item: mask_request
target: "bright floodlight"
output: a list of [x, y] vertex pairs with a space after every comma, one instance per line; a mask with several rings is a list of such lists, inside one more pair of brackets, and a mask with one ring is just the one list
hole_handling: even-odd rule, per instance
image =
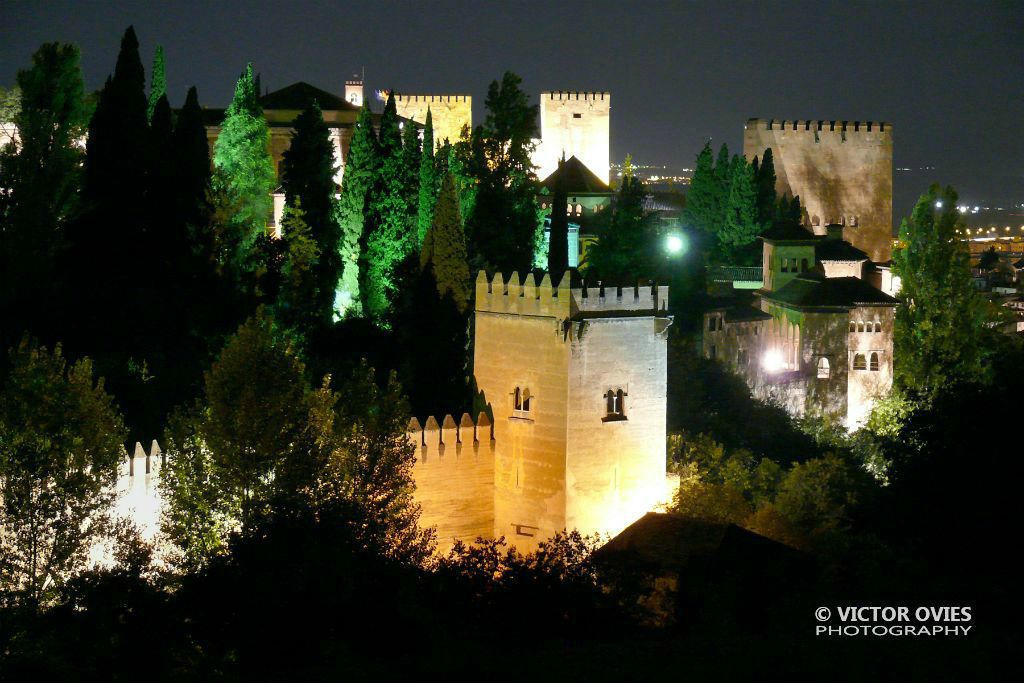
[[772, 373], [776, 372], [782, 369], [783, 365], [783, 360], [780, 352], [776, 350], [769, 350], [762, 356], [762, 366], [767, 372]]
[[935, 203], [935, 207], [937, 208], [941, 208], [943, 207], [943, 203], [942, 200], [937, 200]]
[[666, 250], [671, 254], [677, 254], [682, 252], [685, 246], [682, 236], [675, 234], [670, 234], [666, 240]]

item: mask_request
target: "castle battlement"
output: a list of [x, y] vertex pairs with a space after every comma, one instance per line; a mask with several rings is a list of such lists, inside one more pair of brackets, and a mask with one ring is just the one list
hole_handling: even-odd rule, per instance
[[396, 103], [419, 102], [433, 103], [450, 102], [471, 102], [471, 96], [467, 95], [429, 95], [403, 94], [395, 93]]
[[163, 453], [157, 441], [153, 440], [148, 454], [140, 442], [136, 442], [134, 450], [119, 467], [121, 477], [134, 477], [138, 475], [157, 474], [163, 462]]
[[418, 448], [418, 465], [424, 463], [437, 460], [436, 456], [461, 453], [465, 449], [483, 450], [492, 451], [494, 440], [493, 424], [485, 412], [481, 412], [475, 421], [468, 413], [464, 413], [458, 422], [448, 413], [440, 423], [431, 415], [422, 426], [416, 417], [411, 418], [407, 428], [408, 439]]
[[618, 287], [583, 284], [579, 287], [570, 287], [571, 273], [567, 270], [560, 280], [558, 287], [552, 285], [550, 274], [545, 273], [538, 284], [535, 273], [529, 273], [523, 281], [517, 272], [511, 273], [506, 281], [499, 272], [489, 281], [485, 272], [480, 270], [476, 283], [476, 311], [492, 313], [558, 318], [562, 319], [614, 312], [632, 312], [648, 314], [663, 314], [667, 311], [668, 287], [646, 284], [629, 287]]
[[793, 120], [759, 119], [755, 118], [747, 120], [746, 129], [755, 129], [759, 128], [770, 131], [832, 133], [873, 133], [892, 134], [892, 124], [885, 122], [833, 120]]
[[610, 99], [610, 93], [607, 91], [553, 91], [540, 93], [542, 98], [546, 97], [550, 100], [602, 100]]

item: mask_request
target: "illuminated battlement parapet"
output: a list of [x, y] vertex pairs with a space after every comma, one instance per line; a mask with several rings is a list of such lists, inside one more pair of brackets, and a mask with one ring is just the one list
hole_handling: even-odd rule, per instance
[[440, 423], [432, 416], [427, 418], [426, 423], [422, 426], [416, 417], [411, 418], [407, 430], [408, 439], [417, 447], [418, 465], [436, 460], [438, 456], [461, 453], [463, 449], [491, 450], [494, 440], [493, 427], [486, 413], [481, 412], [476, 421], [466, 412], [457, 423], [451, 414], [446, 415]]
[[542, 99], [546, 98], [550, 100], [604, 100], [610, 97], [610, 93], [606, 91], [554, 91], [541, 94]]
[[530, 272], [523, 281], [517, 272], [510, 274], [507, 280], [499, 272], [489, 281], [485, 272], [480, 270], [476, 283], [476, 311], [480, 312], [557, 318], [562, 319], [617, 312], [635, 312], [649, 315], [667, 313], [668, 287], [646, 284], [629, 287], [617, 287], [582, 284], [578, 287], [571, 287], [571, 272], [565, 271], [557, 287], [553, 287], [550, 274], [545, 273], [538, 284], [536, 274]]
[[424, 95], [402, 94], [395, 93], [396, 104], [411, 102], [439, 103], [458, 102], [471, 103], [471, 96], [467, 95]]
[[790, 120], [760, 119], [754, 118], [748, 120], [745, 129], [750, 130], [762, 129], [767, 131], [790, 132], [839, 133], [879, 133], [891, 135], [893, 131], [892, 124], [886, 122], [864, 121], [830, 120]]

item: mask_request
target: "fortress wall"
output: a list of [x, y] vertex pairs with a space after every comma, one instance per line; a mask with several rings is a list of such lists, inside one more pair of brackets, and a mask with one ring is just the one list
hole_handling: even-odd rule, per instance
[[409, 95], [395, 93], [395, 99], [398, 116], [414, 120], [420, 124], [425, 124], [428, 108], [431, 113], [435, 145], [440, 145], [447, 139], [454, 144], [460, 137], [463, 127], [467, 126], [472, 130], [472, 97], [467, 95]]
[[416, 463], [412, 471], [416, 487], [414, 499], [421, 507], [420, 525], [424, 527], [434, 526], [437, 532], [438, 552], [447, 554], [456, 539], [469, 543], [478, 537], [491, 538], [494, 528], [494, 470], [495, 444], [491, 422], [482, 412], [476, 422], [466, 413], [457, 423], [451, 415], [446, 415], [440, 425], [434, 417], [428, 418], [423, 428], [414, 417], [410, 422], [407, 435], [416, 448]]
[[583, 284], [579, 287], [570, 287], [571, 278], [568, 270], [562, 277], [557, 288], [552, 286], [550, 275], [546, 273], [538, 283], [534, 273], [530, 273], [522, 280], [516, 272], [511, 273], [506, 281], [499, 272], [489, 281], [485, 272], [480, 270], [476, 283], [476, 310], [504, 314], [551, 317], [563, 320], [610, 312], [634, 311], [638, 313], [666, 312], [669, 287], [646, 284], [622, 287], [606, 287]]
[[808, 222], [817, 234], [825, 235], [828, 223], [846, 223], [844, 238], [867, 253], [874, 262], [883, 262], [891, 259], [893, 175], [893, 130], [891, 124], [871, 121], [781, 120], [749, 119], [744, 128], [744, 153], [748, 160], [762, 155], [767, 147], [773, 150], [778, 192], [799, 196]]
[[[667, 318], [642, 317], [600, 318], [574, 323], [571, 344], [572, 360], [569, 373], [568, 438], [569, 447], [566, 457], [566, 525], [586, 533], [608, 533], [614, 535], [659, 504], [664, 494], [666, 467]], [[608, 419], [606, 393], [622, 389], [625, 420]]]
[[541, 140], [534, 154], [533, 161], [537, 168], [538, 177], [542, 179], [554, 172], [563, 153], [566, 158], [575, 156], [596, 175], [608, 184], [610, 177], [610, 133], [609, 129], [610, 113], [610, 92], [584, 92], [558, 91], [541, 93], [540, 104]]

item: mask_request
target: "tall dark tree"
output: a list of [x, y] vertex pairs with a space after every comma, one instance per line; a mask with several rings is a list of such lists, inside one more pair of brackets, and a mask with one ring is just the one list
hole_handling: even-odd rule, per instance
[[[419, 179], [422, 157], [421, 143], [419, 135], [419, 130], [413, 120], [405, 121], [402, 131], [402, 151], [404, 176], [403, 190], [408, 207], [408, 214], [415, 219], [418, 215]], [[413, 238], [419, 234], [414, 230]], [[415, 242], [412, 247], [417, 246], [419, 242]]]
[[417, 215], [417, 231], [418, 242], [421, 246], [433, 219], [434, 207], [437, 201], [437, 172], [434, 154], [434, 143], [432, 115], [428, 107], [424, 129], [421, 158], [420, 162]]
[[709, 141], [698, 155], [693, 176], [686, 197], [686, 205], [683, 211], [684, 224], [707, 235], [713, 235], [717, 222], [722, 210], [722, 188], [717, 175], [715, 173], [713, 153]]
[[757, 192], [758, 222], [764, 230], [770, 226], [773, 220], [777, 204], [776, 187], [776, 176], [772, 148], [766, 148], [760, 160], [756, 156], [754, 160], [755, 183]]
[[152, 121], [155, 110], [160, 98], [166, 95], [166, 81], [164, 52], [163, 47], [158, 45], [155, 50], [150, 80], [150, 88], [148, 100], [148, 120]]
[[313, 310], [312, 318], [326, 326], [333, 321], [336, 290], [341, 277], [342, 265], [340, 250], [341, 234], [334, 205], [335, 184], [334, 179], [336, 171], [329, 131], [319, 107], [315, 103], [294, 120], [294, 130], [289, 148], [284, 154], [282, 166], [282, 184], [285, 191], [287, 205], [294, 207], [301, 205], [305, 222], [317, 247], [318, 256], [313, 267], [316, 286], [313, 299], [305, 304]]
[[717, 235], [717, 253], [723, 263], [749, 265], [753, 263], [755, 256], [751, 247], [755, 244], [757, 235], [762, 229], [758, 221], [757, 190], [753, 167], [740, 154], [732, 158], [728, 198], [726, 202], [724, 219]]
[[468, 308], [471, 298], [471, 280], [467, 257], [465, 233], [460, 213], [457, 195], [451, 173], [444, 178], [431, 226], [424, 240], [420, 259], [421, 269], [430, 271], [437, 288], [438, 297], [449, 296], [460, 313], [464, 313]]
[[521, 78], [507, 71], [501, 81], [491, 82], [485, 102], [487, 113], [483, 126], [475, 130], [467, 146], [465, 158], [476, 184], [473, 211], [467, 218], [467, 231], [470, 236], [471, 262], [476, 269], [485, 267], [510, 273], [514, 270], [523, 272], [532, 268], [535, 239], [539, 216], [536, 200], [536, 178], [531, 160], [535, 140], [538, 136], [536, 108], [521, 87]]
[[19, 102], [12, 119], [19, 131], [19, 141], [0, 150], [0, 174], [3, 178], [0, 194], [0, 316], [4, 321], [0, 341], [5, 349], [16, 343], [25, 326], [39, 330], [40, 297], [51, 287], [54, 275], [56, 248], [63, 238], [66, 224], [76, 209], [82, 157], [79, 143], [88, 119], [88, 109], [84, 101], [78, 49], [70, 45], [51, 43], [43, 45], [33, 56], [31, 68], [18, 72]]
[[337, 218], [341, 232], [340, 252], [342, 265], [342, 276], [336, 299], [336, 308], [339, 314], [351, 314], [358, 315], [362, 313], [362, 297], [360, 291], [361, 248], [369, 193], [381, 163], [378, 141], [372, 125], [372, 116], [368, 107], [364, 106], [359, 113], [345, 164], [340, 199], [337, 206]]
[[[548, 247], [547, 270], [551, 274], [553, 283], [561, 277], [568, 268], [568, 200], [564, 180], [561, 173], [558, 173], [553, 193], [550, 221], [550, 238]], [[558, 165], [558, 170], [563, 171], [565, 161], [564, 154]]]
[[643, 202], [645, 191], [642, 181], [635, 176], [623, 176], [613, 207], [611, 222], [596, 244], [588, 252], [587, 269], [586, 273], [589, 280], [601, 280], [618, 284], [629, 284], [639, 278], [657, 278], [656, 258], [658, 253], [657, 236], [653, 217], [644, 215]]
[[210, 154], [202, 111], [195, 86], [189, 89], [183, 108], [178, 112], [172, 143], [175, 179], [175, 204], [179, 220], [191, 227], [194, 242], [197, 246], [205, 244], [208, 237], [200, 234], [207, 220], [209, 211], [208, 200], [211, 176]]

